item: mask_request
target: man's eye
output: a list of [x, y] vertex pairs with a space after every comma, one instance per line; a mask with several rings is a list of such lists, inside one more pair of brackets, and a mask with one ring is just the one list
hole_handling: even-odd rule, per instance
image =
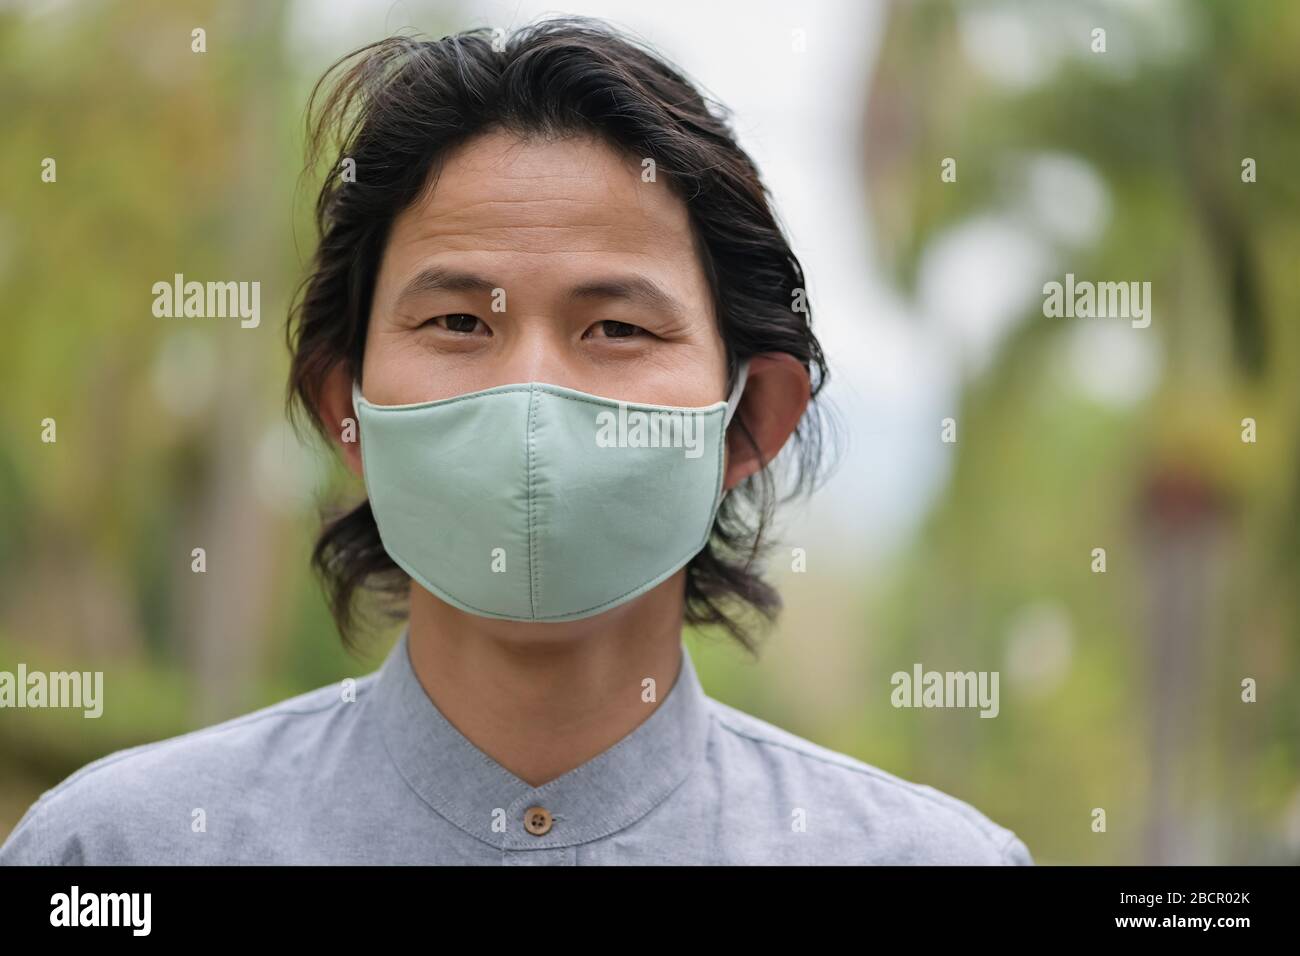
[[601, 327], [603, 335], [610, 338], [634, 336], [642, 331], [641, 328], [633, 324], [611, 320], [605, 320], [596, 324]]
[[451, 332], [468, 334], [475, 332], [480, 320], [475, 316], [467, 314], [449, 314], [429, 319], [430, 323], [441, 326]]

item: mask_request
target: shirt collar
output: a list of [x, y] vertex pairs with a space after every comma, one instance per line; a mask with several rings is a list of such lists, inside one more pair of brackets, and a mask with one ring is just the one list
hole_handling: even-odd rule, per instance
[[[471, 742], [439, 711], [417, 678], [409, 656], [409, 631], [405, 628], [383, 664], [375, 688], [385, 742], [394, 763], [413, 789], [440, 814], [472, 836], [498, 848], [519, 850], [562, 847], [595, 840], [631, 825], [665, 799], [703, 757], [710, 721], [707, 699], [683, 641], [680, 675], [651, 715], [620, 741], [582, 765], [536, 788], [509, 772]], [[525, 810], [542, 806], [551, 816], [551, 828], [539, 836], [524, 826]]]

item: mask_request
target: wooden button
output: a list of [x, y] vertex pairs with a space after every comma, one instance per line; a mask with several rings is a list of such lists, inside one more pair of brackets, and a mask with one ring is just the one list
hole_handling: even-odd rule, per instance
[[550, 830], [553, 822], [551, 814], [543, 807], [536, 806], [526, 809], [524, 816], [525, 828], [534, 835], [544, 835]]

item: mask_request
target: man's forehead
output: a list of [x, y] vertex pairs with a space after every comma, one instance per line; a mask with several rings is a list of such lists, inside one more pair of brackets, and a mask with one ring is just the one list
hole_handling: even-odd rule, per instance
[[553, 186], [563, 189], [613, 189], [630, 192], [639, 181], [638, 167], [634, 158], [616, 150], [600, 137], [575, 135], [562, 138], [543, 139], [538, 137], [527, 138], [494, 131], [474, 137], [447, 154], [442, 163], [443, 177], [455, 181], [459, 188], [468, 189], [481, 182], [488, 181], [500, 188], [536, 189], [549, 180]]
[[644, 182], [635, 163], [598, 139], [588, 137], [551, 141], [520, 140], [498, 133], [476, 138], [448, 157], [435, 181], [398, 219], [418, 233], [448, 234], [518, 229], [577, 228], [626, 232], [630, 235], [647, 232], [660, 241], [675, 232], [685, 236], [688, 222], [684, 206], [661, 182]]

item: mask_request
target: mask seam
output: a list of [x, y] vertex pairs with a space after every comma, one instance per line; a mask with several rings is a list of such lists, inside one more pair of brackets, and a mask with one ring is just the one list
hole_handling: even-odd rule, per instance
[[690, 412], [697, 414], [726, 413], [726, 402], [717, 402], [703, 406], [683, 406], [655, 405], [651, 403], [630, 402], [598, 396], [589, 398], [553, 391], [544, 382], [533, 385], [503, 386], [493, 390], [411, 405], [374, 405], [363, 399], [374, 411], [385, 412], [417, 411], [437, 407], [448, 406], [456, 403], [481, 399], [508, 392], [527, 391], [531, 393], [544, 392], [557, 398], [573, 402], [592, 405], [601, 408], [607, 408], [611, 405], [623, 405], [638, 410], [642, 408], [658, 411]]
[[530, 398], [527, 429], [527, 475], [528, 529], [530, 618], [537, 619], [536, 594], [535, 513], [533, 486], [535, 438], [535, 415], [537, 403], [537, 390], [530, 386]]

